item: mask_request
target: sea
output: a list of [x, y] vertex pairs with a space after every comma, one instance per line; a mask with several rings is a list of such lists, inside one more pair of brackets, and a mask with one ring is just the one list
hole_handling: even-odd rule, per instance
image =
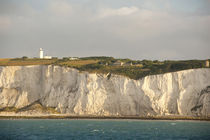
[[206, 121], [183, 121], [145, 120], [108, 120], [81, 119], [67, 120], [59, 119], [36, 119], [28, 119], [18, 119], [16, 120], [0, 120], [0, 140], [104, 140], [133, 140], [137, 139], [172, 140], [210, 140], [210, 122]]

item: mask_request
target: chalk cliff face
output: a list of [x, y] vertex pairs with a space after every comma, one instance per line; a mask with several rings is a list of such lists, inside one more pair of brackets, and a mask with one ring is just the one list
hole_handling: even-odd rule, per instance
[[49, 65], [50, 66], [14, 66], [0, 67], [0, 109], [7, 107], [14, 107], [20, 109], [29, 106], [38, 101], [43, 107], [52, 107], [62, 114], [76, 115], [117, 116], [164, 116], [168, 115], [183, 116], [210, 116], [210, 69], [198, 69], [188, 70], [152, 76], [148, 76], [139, 80], [134, 80], [121, 76], [113, 75], [109, 78], [102, 74], [90, 74], [86, 72], [81, 73], [75, 69]]

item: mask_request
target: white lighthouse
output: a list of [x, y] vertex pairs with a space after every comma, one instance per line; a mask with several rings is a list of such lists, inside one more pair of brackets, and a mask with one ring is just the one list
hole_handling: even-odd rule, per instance
[[40, 59], [43, 59], [44, 57], [44, 53], [42, 48], [40, 48]]

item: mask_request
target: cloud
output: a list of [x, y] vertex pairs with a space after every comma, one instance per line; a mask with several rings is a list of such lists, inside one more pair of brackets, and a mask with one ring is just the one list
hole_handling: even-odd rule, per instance
[[0, 16], [0, 31], [3, 30], [7, 30], [11, 25], [11, 19], [7, 16]]
[[55, 0], [51, 2], [50, 3], [48, 7], [48, 10], [53, 14], [57, 16], [68, 16], [72, 14], [73, 10], [72, 5], [65, 1], [61, 1]]
[[[210, 18], [208, 14], [182, 14], [163, 9], [159, 10], [155, 3], [147, 4], [147, 9], [145, 5], [140, 6], [134, 5], [129, 5], [112, 6], [101, 4], [93, 6], [88, 3], [83, 4], [70, 2], [66, 0], [51, 0], [47, 2], [46, 6], [41, 9], [35, 7], [26, 2], [19, 4], [10, 3], [4, 4], [4, 10], [1, 9], [1, 2], [0, 5], [0, 31], [4, 29], [4, 32], [0, 32], [0, 57], [20, 57], [25, 55], [33, 57], [37, 55], [37, 50], [41, 47], [48, 51], [48, 55], [63, 57], [64, 56], [79, 56], [104, 55], [124, 58], [126, 57], [136, 59], [201, 59], [209, 57], [210, 31], [209, 25], [210, 23]], [[167, 5], [167, 1], [165, 7], [170, 9], [171, 3]]]
[[122, 7], [118, 9], [106, 8], [100, 9], [98, 15], [98, 17], [103, 18], [113, 16], [127, 16], [133, 14], [134, 14], [140, 10], [136, 7], [134, 6], [132, 7]]

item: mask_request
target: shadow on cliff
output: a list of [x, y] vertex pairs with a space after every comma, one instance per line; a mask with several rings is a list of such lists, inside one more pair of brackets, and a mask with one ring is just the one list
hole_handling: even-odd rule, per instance
[[[147, 116], [152, 115], [150, 116], [156, 115], [156, 112], [152, 109], [151, 104], [150, 98], [146, 95], [144, 93], [135, 83], [136, 82], [140, 82], [140, 80], [133, 80], [129, 79], [127, 84], [125, 85], [127, 86], [121, 86], [125, 84], [125, 78], [122, 85], [118, 84], [119, 85], [114, 84], [115, 77], [110, 77], [110, 78], [104, 81], [104, 82], [107, 92], [109, 95], [105, 101], [104, 103], [105, 107], [104, 107], [106, 111], [110, 112], [111, 115], [122, 116]], [[124, 90], [125, 93], [121, 92]], [[120, 87], [115, 87], [118, 86]]]
[[[13, 78], [11, 79], [10, 79], [9, 88], [8, 85], [0, 88], [1, 89], [0, 94], [4, 93], [2, 92], [7, 92], [7, 94], [6, 94], [8, 99], [7, 103], [5, 102], [4, 104], [10, 107], [14, 107], [18, 106], [22, 107], [31, 104], [39, 99], [40, 99], [41, 95], [42, 95], [44, 86], [43, 79], [43, 71], [45, 66], [18, 66], [20, 67], [14, 66], [13, 68], [15, 71], [13, 75], [10, 70], [11, 76], [6, 78]], [[12, 66], [8, 66], [11, 68], [12, 68]]]

